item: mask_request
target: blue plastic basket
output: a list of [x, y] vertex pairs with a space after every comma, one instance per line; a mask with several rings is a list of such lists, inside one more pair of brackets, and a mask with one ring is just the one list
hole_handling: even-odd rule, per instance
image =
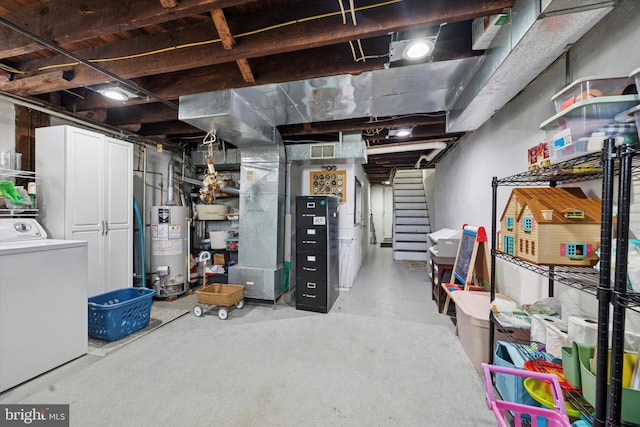
[[115, 341], [147, 326], [150, 319], [150, 312], [154, 290], [145, 288], [125, 288], [91, 297], [88, 301], [88, 328], [89, 336], [109, 341]]

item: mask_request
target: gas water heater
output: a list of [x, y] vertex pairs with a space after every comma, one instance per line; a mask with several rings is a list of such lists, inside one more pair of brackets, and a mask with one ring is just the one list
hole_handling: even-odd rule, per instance
[[187, 255], [188, 247], [187, 240], [189, 231], [187, 227], [187, 211], [185, 206], [152, 206], [151, 211], [150, 231], [151, 241], [150, 271], [152, 275], [152, 287], [156, 292], [156, 297], [164, 298], [183, 294], [189, 290], [188, 273], [188, 262]]

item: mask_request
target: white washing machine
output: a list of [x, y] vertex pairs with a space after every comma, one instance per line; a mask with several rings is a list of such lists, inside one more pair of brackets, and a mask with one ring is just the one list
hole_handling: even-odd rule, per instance
[[0, 218], [0, 344], [0, 392], [4, 391], [87, 353], [88, 338], [87, 323], [87, 306], [88, 254], [86, 241], [76, 241], [47, 239], [47, 233], [34, 218]]

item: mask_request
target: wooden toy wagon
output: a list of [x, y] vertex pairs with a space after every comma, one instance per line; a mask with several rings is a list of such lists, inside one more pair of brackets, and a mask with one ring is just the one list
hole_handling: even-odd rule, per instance
[[228, 309], [232, 307], [242, 309], [244, 305], [243, 293], [244, 289], [244, 285], [224, 284], [219, 284], [215, 283], [197, 290], [196, 294], [198, 305], [195, 305], [193, 311], [194, 315], [200, 317], [204, 315], [204, 310], [214, 306], [219, 307], [218, 312], [218, 316], [222, 321], [228, 318]]

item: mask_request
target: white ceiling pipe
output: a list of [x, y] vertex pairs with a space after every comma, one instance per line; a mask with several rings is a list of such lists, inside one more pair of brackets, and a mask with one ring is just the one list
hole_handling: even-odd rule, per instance
[[442, 150], [447, 148], [447, 142], [443, 141], [431, 141], [429, 142], [424, 142], [407, 144], [397, 145], [390, 145], [378, 147], [367, 147], [367, 155], [372, 155], [394, 153], [414, 151], [427, 150]]

